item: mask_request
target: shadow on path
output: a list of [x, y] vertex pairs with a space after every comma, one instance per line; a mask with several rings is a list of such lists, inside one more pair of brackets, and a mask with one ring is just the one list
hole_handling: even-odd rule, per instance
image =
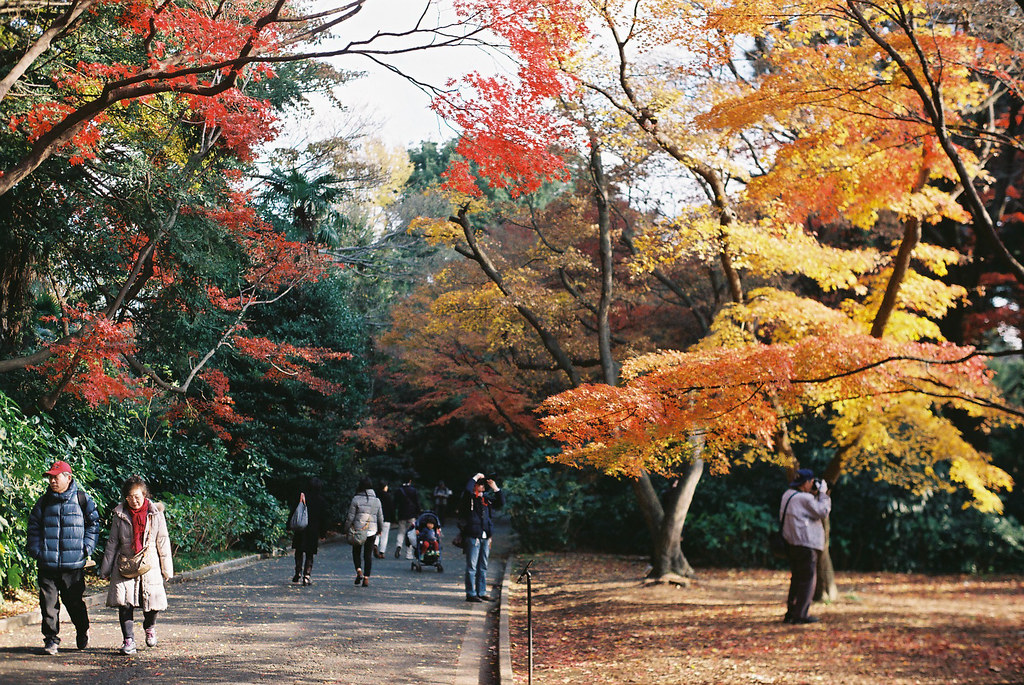
[[[462, 552], [449, 545], [444, 552], [445, 573], [414, 573], [405, 559], [375, 559], [370, 587], [355, 586], [350, 547], [344, 544], [324, 545], [317, 556], [311, 586], [292, 585], [293, 558], [271, 559], [205, 579], [168, 586], [169, 610], [160, 614], [157, 627], [160, 644], [154, 648], [141, 647], [135, 656], [120, 655], [121, 637], [114, 608], [91, 608], [91, 647], [83, 652], [74, 648], [74, 628], [66, 619], [62, 621], [62, 648], [57, 656], [44, 655], [38, 623], [0, 635], [0, 683], [15, 685], [56, 682], [87, 685], [117, 685], [149, 682], [190, 684], [231, 683], [434, 683], [450, 685], [456, 681], [467, 628], [482, 622], [494, 606], [464, 602]], [[496, 538], [492, 569], [500, 570], [507, 543]], [[486, 643], [468, 647], [489, 653]]]

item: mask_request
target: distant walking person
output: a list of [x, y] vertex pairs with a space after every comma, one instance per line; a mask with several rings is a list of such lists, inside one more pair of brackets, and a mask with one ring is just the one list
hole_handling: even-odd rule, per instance
[[472, 491], [464, 493], [459, 512], [459, 526], [466, 558], [465, 581], [466, 602], [493, 601], [487, 593], [487, 573], [490, 548], [493, 531], [491, 512], [501, 508], [504, 503], [504, 495], [493, 480], [478, 473], [479, 478], [472, 482]]
[[[110, 533], [98, 574], [100, 578], [111, 579], [105, 605], [118, 608], [123, 643], [120, 652], [128, 656], [136, 652], [134, 629], [134, 609], [142, 609], [146, 645], [154, 648], [157, 644], [155, 625], [158, 612], [167, 609], [167, 598], [164, 582], [174, 576], [172, 557], [163, 504], [149, 499], [148, 486], [140, 476], [132, 475], [122, 485], [123, 501], [114, 508], [110, 528]], [[121, 566], [121, 558], [130, 558], [142, 552], [140, 575], [136, 575]]]
[[379, 559], [384, 558], [387, 550], [389, 533], [392, 525], [395, 521], [395, 503], [389, 487], [386, 481], [380, 481], [376, 493], [382, 504], [384, 521], [383, 526], [377, 537], [376, 546], [374, 556]]
[[442, 522], [447, 511], [448, 500], [452, 492], [445, 484], [444, 480], [440, 480], [433, 491], [434, 512]]
[[819, 619], [808, 615], [817, 582], [817, 566], [819, 555], [825, 548], [825, 535], [823, 521], [830, 513], [831, 501], [827, 493], [827, 484], [822, 480], [815, 480], [813, 470], [799, 469], [789, 487], [782, 497], [779, 516], [783, 521], [783, 536], [789, 544], [789, 558], [791, 569], [791, 579], [784, 622], [791, 624], [816, 623]]
[[399, 558], [404, 549], [406, 560], [414, 559], [415, 541], [415, 534], [410, 541], [410, 531], [414, 531], [416, 519], [420, 512], [419, 494], [409, 477], [402, 486], [395, 491], [395, 502], [397, 510], [398, 526], [398, 538], [396, 542], [395, 558]]
[[364, 477], [359, 481], [357, 494], [352, 498], [345, 524], [345, 530], [356, 534], [363, 539], [360, 543], [351, 539], [353, 559], [356, 572], [355, 585], [368, 586], [372, 570], [374, 538], [384, 525], [384, 518], [382, 506], [373, 489], [369, 478]]
[[49, 488], [36, 502], [29, 515], [27, 531], [27, 552], [37, 563], [39, 598], [42, 619], [41, 626], [46, 654], [57, 655], [59, 642], [59, 609], [62, 601], [76, 629], [76, 642], [78, 649], [85, 649], [89, 643], [89, 616], [83, 597], [85, 588], [84, 569], [96, 546], [99, 532], [99, 515], [93, 499], [76, 485], [70, 465], [64, 461], [56, 461], [46, 473], [49, 479]]
[[325, 531], [325, 503], [322, 496], [322, 482], [319, 478], [310, 477], [306, 491], [299, 494], [299, 501], [306, 503], [307, 513], [307, 526], [302, 530], [293, 532], [292, 546], [295, 551], [295, 567], [292, 582], [307, 586], [312, 583], [311, 576], [315, 556], [318, 552], [318, 543]]

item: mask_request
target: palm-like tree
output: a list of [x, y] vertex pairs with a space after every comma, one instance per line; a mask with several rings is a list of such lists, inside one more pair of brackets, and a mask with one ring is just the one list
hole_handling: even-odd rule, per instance
[[311, 176], [296, 168], [285, 170], [274, 168], [269, 175], [263, 177], [266, 184], [260, 198], [268, 215], [277, 227], [293, 238], [334, 247], [338, 246], [347, 218], [339, 208], [339, 203], [348, 196], [348, 191], [342, 185], [343, 179], [331, 172]]

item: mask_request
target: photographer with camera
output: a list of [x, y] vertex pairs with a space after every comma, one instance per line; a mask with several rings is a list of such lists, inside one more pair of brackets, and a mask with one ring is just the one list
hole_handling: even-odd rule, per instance
[[825, 547], [825, 534], [823, 520], [830, 514], [831, 500], [827, 492], [827, 485], [823, 479], [815, 479], [813, 471], [809, 469], [799, 469], [782, 498], [779, 517], [783, 522], [783, 536], [789, 545], [789, 558], [791, 569], [791, 579], [784, 622], [790, 624], [805, 624], [818, 622], [819, 618], [808, 616], [816, 585], [818, 557]]

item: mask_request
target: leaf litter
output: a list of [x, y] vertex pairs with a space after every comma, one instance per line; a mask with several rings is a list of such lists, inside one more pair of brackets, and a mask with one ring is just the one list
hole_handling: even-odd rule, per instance
[[[894, 685], [994, 685], [1024, 682], [1024, 577], [862, 573], [838, 573], [839, 599], [831, 603], [816, 603], [811, 610], [822, 622], [806, 626], [789, 626], [781, 622], [790, 574], [786, 571], [758, 569], [704, 569], [688, 587], [643, 584], [644, 558], [581, 554], [544, 554], [532, 558], [534, 683], [661, 683], [714, 684], [835, 683], [841, 685], [874, 685], [883, 680]], [[512, 659], [516, 683], [527, 683], [526, 582], [510, 586]]]

